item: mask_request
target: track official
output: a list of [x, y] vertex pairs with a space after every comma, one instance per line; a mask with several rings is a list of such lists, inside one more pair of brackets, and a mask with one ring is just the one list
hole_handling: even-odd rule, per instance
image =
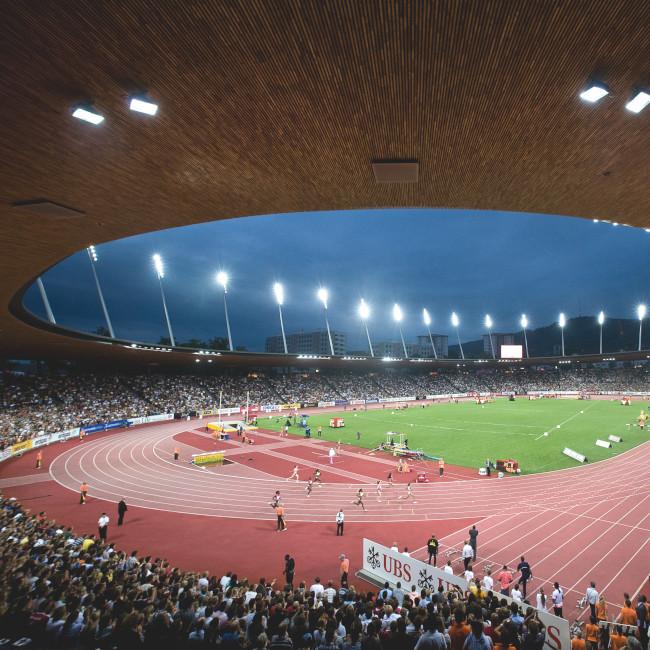
[[118, 504], [118, 526], [122, 526], [123, 524], [124, 516], [128, 509], [124, 499], [122, 499]]
[[106, 513], [102, 513], [98, 521], [98, 527], [99, 537], [102, 542], [105, 542], [107, 538], [108, 525], [110, 520]]

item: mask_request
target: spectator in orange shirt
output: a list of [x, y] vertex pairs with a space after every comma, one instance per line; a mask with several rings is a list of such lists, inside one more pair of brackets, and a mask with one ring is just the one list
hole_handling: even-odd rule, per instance
[[599, 629], [596, 617], [592, 616], [591, 615], [589, 623], [587, 623], [585, 627], [586, 641], [586, 646], [588, 650], [597, 650], [598, 646], [599, 633]]
[[610, 634], [610, 650], [619, 650], [626, 646], [627, 638], [622, 632], [622, 628], [620, 626], [616, 626], [615, 630]]
[[341, 577], [340, 579], [342, 585], [348, 582], [349, 564], [349, 559], [343, 554], [339, 555], [340, 565], [340, 572]]
[[507, 565], [504, 565], [501, 571], [497, 576], [497, 580], [500, 585], [500, 593], [503, 595], [509, 596], [510, 594], [509, 590], [510, 586], [513, 581], [513, 576], [509, 569], [508, 569]]
[[42, 450], [37, 451], [36, 460], [36, 466], [35, 464], [36, 469], [40, 469], [42, 467], [43, 455]]
[[471, 630], [470, 626], [466, 623], [464, 611], [460, 608], [457, 608], [454, 613], [454, 620], [448, 629], [448, 633], [451, 640], [451, 650], [463, 650], [464, 643]]
[[598, 602], [596, 606], [596, 616], [598, 621], [604, 621], [608, 620], [608, 613], [607, 604], [603, 593], [602, 592], [599, 596]]
[[275, 511], [277, 518], [277, 526], [276, 531], [283, 531], [287, 530], [287, 528], [284, 519], [284, 515], [285, 513], [284, 508], [281, 502], [275, 507]]
[[625, 625], [636, 625], [637, 621], [636, 612], [632, 607], [629, 598], [625, 598], [625, 604], [615, 622]]
[[586, 650], [586, 645], [584, 639], [582, 639], [582, 631], [577, 631], [574, 637], [571, 641], [571, 650]]

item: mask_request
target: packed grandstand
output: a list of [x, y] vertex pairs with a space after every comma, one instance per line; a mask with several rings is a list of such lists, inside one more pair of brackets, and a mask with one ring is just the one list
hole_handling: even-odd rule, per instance
[[367, 401], [412, 396], [420, 399], [430, 395], [480, 392], [522, 395], [532, 391], [577, 391], [587, 393], [630, 393], [648, 391], [650, 386], [650, 368], [644, 364], [626, 368], [588, 368], [544, 367], [533, 369], [474, 369], [462, 368], [433, 372], [315, 372], [295, 372], [290, 374], [138, 375], [113, 375], [83, 374], [32, 376], [4, 373], [0, 387], [0, 443], [3, 447], [32, 437], [100, 423], [164, 413], [191, 414], [219, 407], [240, 407], [248, 401], [252, 404], [307, 404], [316, 406], [319, 402], [361, 400]]

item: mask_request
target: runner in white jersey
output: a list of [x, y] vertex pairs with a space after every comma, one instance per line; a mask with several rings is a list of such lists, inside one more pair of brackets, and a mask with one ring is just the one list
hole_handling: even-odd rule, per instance
[[299, 482], [299, 467], [300, 466], [296, 465], [294, 467], [291, 476], [286, 480], [290, 480], [294, 479]]
[[[402, 496], [399, 497], [399, 499], [405, 499], [413, 498], [411, 483], [409, 482], [406, 489], [406, 494]], [[417, 501], [413, 501], [414, 504]]]
[[380, 480], [379, 479], [376, 483], [376, 488], [377, 502], [381, 502], [383, 487]]

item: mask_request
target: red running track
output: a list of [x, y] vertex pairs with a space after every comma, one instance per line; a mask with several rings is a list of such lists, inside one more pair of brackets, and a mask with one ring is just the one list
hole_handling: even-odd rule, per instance
[[[441, 481], [433, 464], [423, 464], [432, 480], [427, 484], [413, 484], [414, 499], [404, 500], [406, 477], [393, 472], [398, 484], [385, 488], [379, 502], [374, 484], [396, 466], [392, 458], [347, 446], [330, 466], [327, 452], [332, 443], [312, 439], [282, 438], [275, 432], [260, 431], [254, 434], [255, 445], [243, 445], [237, 441], [215, 443], [202, 428], [187, 429], [187, 422], [172, 422], [100, 436], [44, 449], [46, 473], [34, 470], [31, 455], [4, 463], [0, 487], [35, 510], [42, 510], [63, 523], [71, 522], [79, 531], [94, 531], [98, 516], [105, 508], [110, 514], [121, 497], [130, 505], [125, 528], [110, 528], [110, 539], [126, 551], [136, 547], [141, 553], [167, 557], [182, 568], [220, 572], [230, 568], [253, 579], [280, 575], [284, 552], [296, 556], [299, 578], [337, 579], [338, 553], [345, 552], [357, 568], [361, 560], [361, 538], [365, 536], [389, 545], [394, 541], [415, 551], [415, 557], [425, 557], [424, 541], [434, 531], [441, 539], [443, 551], [460, 548], [468, 527], [475, 522], [480, 532], [475, 574], [481, 575], [486, 565], [516, 564], [523, 553], [532, 565], [535, 578], [529, 588], [530, 596], [542, 585], [549, 594], [553, 580], [558, 580], [566, 591], [565, 612], [570, 616], [584, 614], [574, 607], [589, 580], [595, 580], [614, 611], [621, 603], [623, 590], [634, 594], [647, 582], [650, 523], [649, 442], [609, 460], [582, 467], [509, 479], [478, 479], [470, 469], [448, 467]], [[213, 449], [223, 451], [232, 464], [199, 470], [188, 462], [190, 454]], [[276, 534], [270, 500], [275, 489], [281, 490], [290, 530]], [[305, 478], [320, 466], [324, 484], [306, 498]], [[339, 506], [346, 511], [346, 537], [335, 539], [333, 520]], [[78, 486], [84, 478], [91, 486], [88, 506], [78, 506]], [[366, 513], [350, 504], [360, 486], [366, 490]], [[286, 481], [295, 464], [299, 465], [301, 482]], [[182, 460], [174, 462], [172, 452], [178, 445]], [[461, 566], [457, 555], [452, 555], [457, 571]]]

